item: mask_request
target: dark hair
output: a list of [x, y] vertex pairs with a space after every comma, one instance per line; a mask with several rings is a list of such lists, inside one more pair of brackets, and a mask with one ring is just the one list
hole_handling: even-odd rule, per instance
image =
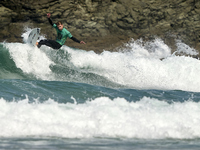
[[62, 23], [63, 22], [59, 21], [55, 24], [58, 26], [58, 25], [62, 25]]

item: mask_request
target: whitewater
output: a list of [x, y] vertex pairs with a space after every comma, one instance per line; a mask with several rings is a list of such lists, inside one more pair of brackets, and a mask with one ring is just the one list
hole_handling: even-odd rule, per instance
[[[0, 43], [0, 131], [0, 149], [13, 149], [11, 148], [25, 149], [125, 149], [197, 149], [200, 142], [200, 80], [198, 76], [200, 73], [200, 60], [190, 57], [199, 54], [196, 50], [183, 43], [179, 40], [176, 41], [176, 50], [173, 54], [171, 48], [158, 38], [152, 41], [145, 42], [141, 39], [135, 40], [132, 39], [121, 48], [114, 52], [104, 50], [101, 54], [65, 46], [58, 50], [54, 50], [43, 45], [40, 49], [27, 45], [26, 41], [31, 29], [27, 29], [22, 35], [24, 43], [10, 43], [6, 42]], [[41, 35], [40, 39], [46, 38]]]

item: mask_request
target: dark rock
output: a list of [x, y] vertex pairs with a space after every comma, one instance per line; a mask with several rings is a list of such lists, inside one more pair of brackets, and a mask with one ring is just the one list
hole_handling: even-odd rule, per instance
[[62, 21], [67, 29], [79, 40], [84, 40], [88, 43], [85, 45], [81, 45], [71, 42], [71, 40], [67, 40], [66, 45], [88, 50], [93, 50], [100, 52], [106, 49], [108, 50], [112, 50], [116, 47], [132, 38], [136, 39], [141, 37], [147, 40], [155, 36], [162, 38], [167, 44], [173, 48], [175, 48], [173, 40], [180, 39], [190, 46], [200, 50], [200, 16], [199, 18], [200, 10], [200, 1], [194, 0], [149, 0], [150, 1], [142, 0], [0, 0], [0, 41], [6, 40], [10, 42], [16, 42], [14, 41], [22, 42], [21, 35], [25, 26], [32, 27], [41, 27], [41, 34], [47, 35], [47, 38], [55, 39], [56, 34], [48, 22], [46, 15], [49, 11], [52, 15], [53, 22]]

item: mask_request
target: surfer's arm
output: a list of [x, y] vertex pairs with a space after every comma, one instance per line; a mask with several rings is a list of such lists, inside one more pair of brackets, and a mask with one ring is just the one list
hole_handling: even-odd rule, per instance
[[50, 24], [53, 26], [53, 23], [51, 19], [50, 20], [51, 14], [49, 13], [47, 13], [47, 17]]
[[49, 17], [48, 19], [49, 23], [53, 26], [53, 23], [51, 19]]
[[69, 39], [71, 39], [76, 42], [79, 43], [80, 43], [80, 41], [74, 37], [73, 36]]
[[76, 42], [82, 44], [87, 44], [83, 41], [80, 41], [74, 37], [73, 36], [69, 39], [71, 39]]

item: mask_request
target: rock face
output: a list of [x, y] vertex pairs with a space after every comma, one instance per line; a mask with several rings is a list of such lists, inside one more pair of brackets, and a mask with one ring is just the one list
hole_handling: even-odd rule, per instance
[[1, 22], [0, 27], [0, 42], [5, 40], [13, 42], [21, 42], [22, 40], [20, 36], [23, 31], [24, 27], [40, 27], [43, 35], [44, 33], [48, 39], [55, 39], [56, 33], [49, 24], [46, 15], [49, 11], [52, 15], [53, 22], [62, 21], [65, 27], [71, 32], [73, 36], [80, 40], [84, 40], [88, 44], [84, 45], [80, 45], [70, 40], [67, 40], [66, 45], [88, 50], [94, 50], [97, 52], [101, 52], [106, 49], [111, 50], [132, 38], [136, 39], [141, 38], [148, 40], [153, 38], [156, 36], [161, 38], [169, 45], [173, 48], [175, 39], [180, 39], [185, 43], [194, 48], [200, 50], [200, 0], [129, 0], [0, 0], [0, 18]]

